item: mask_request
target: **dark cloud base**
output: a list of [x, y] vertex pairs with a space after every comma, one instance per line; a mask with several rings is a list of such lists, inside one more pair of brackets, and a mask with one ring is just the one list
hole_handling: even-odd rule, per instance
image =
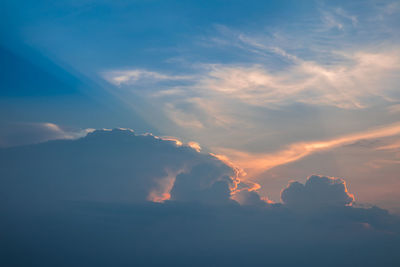
[[[290, 183], [282, 192], [283, 203], [271, 204], [264, 202], [256, 192], [241, 191], [241, 204], [228, 197], [235, 184], [235, 170], [209, 155], [199, 153], [189, 147], [148, 135], [138, 136], [129, 131], [117, 130], [113, 131], [97, 131], [82, 139], [74, 140], [53, 141], [37, 145], [0, 149], [0, 266], [400, 266], [400, 219], [377, 207], [361, 208], [351, 206], [354, 198], [347, 190], [343, 179], [312, 175], [304, 185], [297, 182]], [[160, 203], [147, 202], [149, 193], [160, 188], [160, 183], [171, 171], [177, 173], [176, 179], [171, 189], [171, 200]]]
[[139, 204], [69, 203], [61, 206], [60, 210], [28, 215], [4, 214], [0, 224], [2, 229], [1, 250], [1, 258], [2, 266], [398, 266], [400, 259], [398, 252], [399, 242], [399, 232], [398, 221], [384, 211], [378, 208], [364, 209], [345, 207], [320, 211], [305, 215], [292, 212], [281, 206], [265, 209], [245, 207], [234, 205], [220, 207], [191, 203]]

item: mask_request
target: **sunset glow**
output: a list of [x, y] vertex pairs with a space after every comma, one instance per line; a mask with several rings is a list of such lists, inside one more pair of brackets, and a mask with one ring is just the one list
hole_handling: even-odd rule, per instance
[[[336, 138], [331, 140], [310, 142], [302, 142], [291, 144], [285, 149], [269, 154], [252, 154], [240, 151], [220, 148], [221, 149], [215, 149], [226, 155], [237, 165], [243, 167], [250, 176], [255, 175], [255, 176], [271, 168], [295, 161], [314, 153], [353, 143], [358, 141], [372, 139], [381, 138], [400, 134], [400, 126], [399, 122], [394, 124], [364, 132], [352, 134]], [[378, 148], [381, 149], [389, 149], [398, 147], [396, 143], [391, 145]]]

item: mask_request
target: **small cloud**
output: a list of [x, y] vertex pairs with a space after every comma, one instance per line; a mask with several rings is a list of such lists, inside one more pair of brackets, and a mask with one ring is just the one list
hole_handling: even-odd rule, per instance
[[350, 21], [351, 21], [352, 25], [355, 26], [358, 24], [358, 19], [356, 15], [349, 14], [347, 11], [342, 8], [339, 7], [334, 9], [335, 14]]
[[137, 83], [141, 81], [153, 82], [153, 83], [161, 81], [169, 80], [173, 81], [182, 80], [186, 80], [192, 77], [186, 76], [176, 76], [159, 73], [154, 71], [150, 71], [139, 69], [134, 69], [132, 70], [117, 70], [105, 72], [103, 73], [103, 77], [109, 82], [113, 84], [118, 86], [125, 85], [131, 85]]
[[201, 150], [201, 147], [199, 143], [191, 141], [192, 142], [188, 142], [187, 145], [198, 152], [202, 151]]
[[323, 13], [321, 19], [323, 23], [327, 30], [334, 29], [332, 28], [336, 28], [339, 30], [343, 30], [344, 26], [332, 13], [324, 12]]
[[308, 178], [305, 184], [294, 181], [292, 182], [282, 191], [281, 196], [283, 203], [290, 208], [309, 210], [317, 208], [327, 207], [348, 206], [352, 204], [354, 200], [354, 195], [349, 193], [347, 190], [346, 184], [344, 180], [340, 178], [313, 175]]
[[[165, 136], [161, 137], [161, 139], [167, 141], [171, 141], [175, 143], [177, 147], [178, 146], [182, 146], [183, 144], [178, 138], [169, 136]], [[157, 136], [156, 138], [158, 138]]]

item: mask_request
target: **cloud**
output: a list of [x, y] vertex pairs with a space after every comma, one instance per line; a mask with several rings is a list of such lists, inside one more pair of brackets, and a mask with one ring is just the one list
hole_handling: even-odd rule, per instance
[[191, 141], [187, 143], [187, 145], [194, 149], [198, 152], [202, 151], [201, 150], [201, 147], [199, 143]]
[[231, 149], [221, 148], [215, 148], [218, 152], [229, 156], [230, 159], [237, 165], [243, 168], [252, 175], [256, 175], [269, 169], [298, 160], [317, 152], [331, 149], [348, 144], [354, 143], [361, 140], [365, 140], [400, 135], [400, 123], [393, 123], [395, 124], [388, 125], [375, 129], [343, 136], [324, 141], [318, 141], [300, 142], [292, 144], [281, 150], [270, 154], [252, 153]]
[[[76, 266], [83, 263], [87, 266], [189, 266], [208, 266], [212, 263], [218, 266], [264, 266], [268, 264], [276, 266], [293, 266], [304, 262], [309, 266], [320, 266], [328, 261], [333, 266], [375, 265], [397, 266], [400, 261], [397, 251], [400, 240], [400, 219], [377, 207], [351, 207], [354, 197], [347, 191], [344, 179], [320, 176], [311, 176], [304, 185], [297, 182], [291, 183], [282, 193], [283, 203], [273, 203], [257, 193], [259, 185], [248, 182], [239, 182], [238, 177], [241, 171], [221, 156], [199, 153], [196, 148], [171, 137], [165, 139], [148, 134], [139, 136], [127, 129], [97, 130], [80, 139], [51, 141], [38, 144], [0, 149], [0, 234], [0, 265]], [[24, 257], [14, 257], [22, 251]]]
[[[195, 86], [210, 91], [240, 100], [250, 105], [263, 106], [276, 106], [299, 102], [312, 105], [325, 106], [333, 106], [346, 109], [355, 109], [368, 107], [375, 101], [381, 99], [391, 101], [399, 101], [390, 94], [399, 78], [395, 73], [400, 70], [400, 60], [398, 51], [389, 51], [382, 53], [359, 52], [354, 54], [343, 54], [347, 62], [342, 62], [336, 65], [325, 66], [316, 62], [299, 60], [287, 69], [280, 72], [270, 70], [261, 66], [244, 67], [213, 65], [210, 72]], [[382, 90], [383, 83], [388, 90]]]
[[13, 122], [15, 123], [6, 123], [2, 125], [2, 130], [0, 133], [0, 147], [5, 147], [23, 145], [44, 142], [44, 141], [60, 139], [74, 139], [85, 136], [89, 132], [93, 131], [93, 129], [70, 129], [61, 127], [53, 123], [46, 122], [44, 123], [19, 123]]
[[[174, 66], [167, 70], [144, 69], [140, 66], [131, 66], [126, 72], [136, 73], [132, 79], [123, 79], [115, 89], [126, 102], [141, 100], [141, 110], [149, 124], [160, 130], [187, 140], [195, 140], [219, 153], [227, 156], [251, 174], [250, 168], [256, 173], [284, 164], [295, 161], [313, 153], [337, 147], [352, 141], [340, 139], [362, 129], [370, 129], [382, 125], [388, 125], [397, 121], [395, 117], [400, 96], [397, 87], [400, 77], [400, 58], [398, 38], [390, 21], [371, 22], [372, 16], [380, 11], [385, 4], [370, 3], [363, 8], [369, 9], [370, 15], [345, 5], [331, 7], [319, 6], [316, 16], [301, 17], [294, 25], [281, 25], [277, 28], [261, 26], [262, 30], [235, 28], [230, 25], [217, 25], [202, 39], [209, 50], [224, 52], [223, 58], [196, 57], [189, 60], [182, 55], [183, 60], [174, 62]], [[324, 15], [329, 15], [335, 20], [328, 30], [324, 22]], [[146, 71], [153, 74], [138, 74]], [[343, 30], [336, 30], [340, 24]]]
[[230, 202], [231, 193], [236, 187], [237, 181], [231, 178], [234, 177], [234, 171], [222, 162], [218, 165], [204, 164], [197, 165], [188, 173], [182, 173], [176, 176], [176, 179], [173, 187], [171, 191], [171, 200], [177, 201], [200, 202], [216, 204], [225, 204]]
[[376, 148], [378, 150], [393, 150], [395, 151], [399, 149], [400, 147], [400, 140], [397, 140], [393, 142], [392, 143], [381, 146]]
[[335, 28], [342, 31], [345, 30], [346, 27], [350, 26], [350, 25], [354, 27], [358, 25], [358, 20], [357, 16], [349, 14], [347, 11], [342, 8], [338, 7], [331, 10], [330, 11], [326, 10], [322, 10], [321, 13], [321, 20], [323, 23], [323, 25], [326, 29], [328, 31]]
[[[275, 107], [298, 103], [321, 106], [332, 106], [345, 109], [357, 109], [369, 107], [378, 100], [391, 102], [400, 100], [392, 93], [399, 78], [397, 74], [400, 69], [400, 60], [398, 48], [387, 49], [383, 52], [364, 51], [352, 52], [336, 52], [337, 57], [341, 59], [338, 63], [326, 65], [315, 61], [303, 60], [296, 56], [288, 53], [281, 48], [264, 46], [247, 37], [240, 38], [253, 46], [265, 49], [290, 60], [291, 64], [286, 68], [280, 71], [274, 70], [259, 64], [248, 65], [200, 64], [204, 71], [190, 77], [170, 76], [160, 73], [133, 69], [126, 72], [135, 74], [131, 79], [129, 75], [116, 76], [112, 79], [113, 83], [119, 85], [133, 85], [140, 79], [156, 82], [160, 80], [176, 80], [187, 79], [189, 84], [176, 86], [170, 85], [171, 90], [169, 95], [175, 92], [181, 96], [183, 90], [188, 97], [198, 96], [204, 99], [212, 98], [235, 99], [252, 106]], [[160, 97], [164, 96], [152, 93], [147, 97]], [[113, 76], [115, 72], [109, 72], [106, 76]], [[162, 87], [162, 92], [166, 89]]]
[[[72, 200], [130, 202], [141, 202], [149, 200], [160, 202], [170, 199], [170, 191], [173, 199], [181, 201], [200, 201], [204, 198], [207, 203], [229, 201], [231, 192], [235, 187], [237, 182], [236, 171], [212, 155], [199, 153], [199, 147], [192, 144], [185, 144], [174, 138], [162, 138], [151, 135], [136, 135], [129, 129], [115, 129], [113, 130], [97, 130], [80, 139], [72, 140], [59, 140], [27, 146], [13, 147], [6, 149], [0, 150], [0, 158], [3, 165], [9, 167], [0, 169], [2, 198], [8, 198], [8, 201], [24, 202], [46, 201], [50, 199], [59, 200]], [[10, 192], [9, 188], [17, 188], [17, 192]]]
[[400, 104], [394, 104], [396, 105], [392, 105], [387, 108], [388, 112], [391, 114], [393, 114], [400, 113]]
[[[126, 83], [120, 82], [118, 91], [123, 99], [128, 102], [130, 98], [143, 100], [143, 107], [141, 111], [148, 122], [156, 128], [187, 140], [194, 139], [217, 152], [229, 156], [241, 167], [265, 169], [299, 159], [314, 152], [329, 148], [316, 147], [310, 142], [302, 142], [302, 140], [333, 140], [336, 135], [341, 143], [340, 136], [346, 136], [360, 128], [367, 129], [395, 122], [396, 103], [400, 101], [397, 87], [400, 70], [399, 46], [384, 46], [377, 49], [361, 48], [329, 52], [328, 58], [309, 58], [266, 42], [246, 35], [240, 35], [243, 43], [259, 51], [270, 54], [284, 62], [278, 67], [260, 62], [221, 64], [192, 64], [190, 79], [180, 80], [158, 81], [149, 77], [148, 82], [156, 82], [150, 86], [143, 86], [144, 81], [136, 82], [132, 80]], [[256, 146], [257, 140], [270, 153], [262, 155], [254, 155], [253, 151], [262, 150]], [[279, 132], [291, 132], [295, 126], [298, 134], [289, 136], [284, 140], [285, 135], [275, 134]], [[272, 155], [270, 145], [275, 151], [287, 143], [294, 145]], [[334, 127], [330, 120], [336, 120], [338, 127]], [[326, 143], [331, 149], [338, 144]], [[367, 120], [368, 116], [375, 116], [376, 120]], [[172, 76], [181, 76], [179, 71]], [[227, 150], [219, 150], [218, 145]], [[362, 115], [363, 110], [369, 115]], [[269, 160], [260, 163], [264, 158]]]
[[[361, 208], [345, 207], [321, 211], [317, 213], [301, 214], [294, 213], [280, 206], [269, 208], [260, 208], [237, 206], [215, 206], [173, 203], [169, 202], [161, 204], [148, 204], [129, 205], [101, 203], [77, 203], [65, 205], [56, 212], [48, 213], [41, 212], [32, 216], [27, 215], [19, 217], [11, 213], [2, 213], [8, 216], [0, 222], [2, 255], [0, 263], [6, 266], [13, 264], [20, 266], [34, 265], [49, 266], [75, 266], [83, 263], [87, 266], [189, 266], [244, 266], [263, 266], [267, 264], [275, 266], [376, 266], [380, 264], [387, 266], [397, 266], [400, 261], [397, 251], [399, 240], [397, 219], [379, 208]], [[13, 256], [20, 251], [25, 252], [21, 258]]]
[[244, 206], [261, 207], [270, 207], [269, 205], [274, 203], [267, 198], [262, 198], [257, 191], [253, 190], [249, 190], [245, 189], [247, 190], [241, 190], [234, 194], [232, 198], [239, 203]]
[[134, 84], [139, 82], [143, 82], [143, 81], [156, 83], [162, 81], [173, 81], [186, 80], [192, 77], [186, 76], [174, 76], [163, 74], [157, 72], [138, 69], [134, 70], [116, 70], [105, 72], [103, 77], [108, 81], [113, 84], [119, 86], [123, 84]]
[[346, 206], [351, 205], [354, 200], [354, 196], [348, 192], [345, 181], [341, 178], [329, 177], [313, 175], [309, 177], [304, 185], [298, 182], [292, 182], [282, 191], [281, 196], [283, 203], [287, 206], [293, 208], [306, 210], [324, 207]]

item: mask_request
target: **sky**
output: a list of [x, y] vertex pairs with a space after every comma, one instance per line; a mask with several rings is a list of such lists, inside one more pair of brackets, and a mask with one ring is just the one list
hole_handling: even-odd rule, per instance
[[[396, 1], [294, 1], [218, 0], [210, 1], [112, 0], [48, 1], [4, 0], [0, 4], [0, 150], [3, 198], [11, 204], [0, 207], [6, 212], [17, 209], [22, 217], [31, 215], [21, 203], [35, 202], [33, 210], [57, 210], [56, 218], [72, 217], [67, 227], [84, 224], [84, 219], [78, 216], [80, 208], [94, 216], [87, 219], [99, 229], [106, 227], [95, 216], [108, 216], [111, 221], [125, 221], [126, 212], [147, 210], [134, 221], [162, 221], [173, 225], [179, 213], [189, 221], [185, 228], [197, 223], [192, 216], [204, 215], [204, 225], [212, 224], [212, 217], [203, 206], [209, 205], [228, 216], [219, 218], [228, 228], [224, 234], [215, 234], [222, 229], [212, 228], [210, 235], [222, 242], [219, 252], [224, 255], [232, 248], [221, 241], [234, 234], [232, 230], [243, 224], [253, 225], [253, 231], [242, 230], [243, 235], [259, 233], [259, 225], [253, 221], [285, 220], [291, 216], [305, 229], [305, 236], [291, 235], [291, 250], [298, 250], [297, 240], [310, 238], [309, 248], [319, 241], [309, 222], [286, 211], [307, 212], [310, 222], [323, 217], [318, 209], [334, 206], [335, 210], [325, 211], [326, 218], [332, 219], [332, 225], [319, 225], [318, 231], [334, 238], [327, 228], [345, 224], [347, 237], [335, 244], [343, 251], [352, 247], [342, 245], [356, 236], [349, 235], [355, 225], [362, 225], [365, 229], [355, 233], [377, 245], [387, 240], [380, 236], [377, 240], [363, 232], [366, 228], [400, 234], [394, 218], [400, 214], [400, 3]], [[261, 236], [246, 239], [249, 244], [246, 261], [253, 259], [258, 266], [261, 254], [251, 248], [266, 241]], [[45, 204], [56, 200], [91, 202], [73, 211]], [[29, 217], [37, 235], [42, 237], [43, 225], [33, 217]], [[228, 223], [238, 212], [249, 212], [249, 217], [238, 219], [232, 226]], [[194, 237], [193, 250], [208, 240], [200, 235]], [[168, 246], [160, 245], [156, 255], [171, 255]], [[291, 232], [295, 226], [288, 222], [278, 233]], [[9, 222], [24, 227], [19, 217], [10, 216]], [[11, 232], [6, 238], [19, 249], [17, 240]], [[48, 247], [36, 255], [28, 244], [24, 249], [39, 258]], [[361, 252], [348, 263], [363, 259], [371, 263]], [[115, 206], [115, 202], [136, 204], [130, 208]], [[151, 239], [137, 250], [149, 253], [146, 249]], [[125, 224], [116, 236], [130, 231]], [[267, 232], [273, 236], [276, 225], [270, 225]], [[98, 202], [114, 203], [100, 209]], [[269, 240], [272, 251], [281, 251]], [[178, 246], [185, 240], [169, 240]], [[195, 215], [189, 211], [196, 202]], [[343, 257], [331, 262], [342, 264]], [[180, 227], [173, 226], [174, 237]], [[91, 231], [82, 227], [82, 235]], [[342, 221], [333, 220], [335, 216], [342, 217]], [[69, 251], [77, 257], [80, 251]], [[317, 256], [314, 264], [322, 264]], [[115, 229], [107, 226], [110, 235]], [[163, 231], [154, 225], [155, 232]], [[47, 263], [55, 264], [56, 257]]]
[[[172, 136], [186, 142], [197, 142], [208, 152], [225, 156], [247, 173], [245, 179], [262, 184], [262, 192], [279, 202], [279, 189], [290, 180], [305, 177], [288, 172], [293, 164], [299, 164], [306, 174], [326, 174], [346, 177], [357, 192], [359, 201], [378, 204], [399, 212], [400, 195], [395, 188], [399, 188], [399, 136], [400, 92], [398, 88], [400, 64], [399, 37], [398, 31], [400, 6], [396, 1], [288, 1], [247, 1], [245, 7], [241, 1], [186, 1], [84, 1], [38, 1], [3, 1], [2, 6], [1, 49], [2, 59], [1, 122], [2, 134], [0, 142], [4, 146], [28, 142], [26, 135], [32, 135], [33, 141], [63, 136], [45, 132], [41, 138], [38, 129], [45, 123], [50, 123], [74, 132], [92, 128], [130, 128], [141, 133], [149, 132], [161, 136]], [[314, 154], [318, 155], [319, 163], [308, 162]]]

